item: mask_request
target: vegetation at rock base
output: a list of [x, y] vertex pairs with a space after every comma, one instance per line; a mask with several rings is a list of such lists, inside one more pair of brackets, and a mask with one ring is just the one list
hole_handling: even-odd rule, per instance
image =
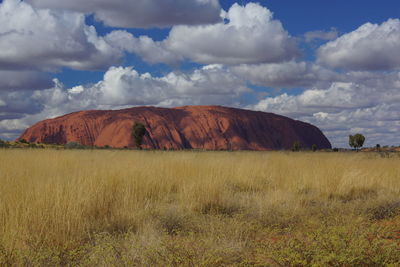
[[398, 266], [400, 259], [400, 156], [394, 152], [383, 158], [379, 153], [239, 152], [189, 152], [109, 150], [38, 150], [8, 149], [0, 151], [0, 214], [0, 266]]
[[292, 150], [294, 152], [298, 152], [300, 151], [302, 147], [301, 148], [301, 143], [297, 141], [293, 143]]
[[132, 136], [134, 139], [135, 144], [137, 149], [142, 149], [142, 143], [144, 135], [148, 132], [147, 131], [144, 125], [144, 124], [136, 122], [135, 122], [132, 128]]
[[316, 152], [318, 150], [318, 146], [314, 144], [313, 144], [311, 148], [313, 152]]
[[82, 145], [76, 142], [68, 142], [64, 147], [67, 149], [83, 149], [86, 148]]

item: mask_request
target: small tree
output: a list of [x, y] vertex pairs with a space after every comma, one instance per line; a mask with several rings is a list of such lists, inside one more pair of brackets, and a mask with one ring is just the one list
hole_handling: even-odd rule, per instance
[[376, 150], [379, 151], [380, 151], [381, 147], [381, 145], [380, 144], [376, 144]]
[[316, 144], [313, 144], [312, 147], [311, 147], [313, 152], [316, 152], [318, 148]]
[[293, 143], [292, 150], [293, 152], [297, 152], [300, 151], [301, 147], [301, 146], [300, 142], [297, 141]]
[[362, 147], [365, 141], [365, 137], [361, 134], [355, 134], [354, 136], [350, 135], [349, 138], [349, 145], [357, 150]]
[[135, 122], [132, 129], [132, 136], [134, 139], [135, 144], [137, 148], [142, 149], [142, 143], [144, 135], [148, 132], [147, 131], [145, 127], [142, 123]]

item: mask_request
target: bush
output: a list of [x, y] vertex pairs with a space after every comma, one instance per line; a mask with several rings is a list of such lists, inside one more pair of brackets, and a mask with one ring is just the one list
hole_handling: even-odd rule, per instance
[[301, 150], [301, 146], [300, 142], [297, 141], [293, 143], [292, 150], [293, 152], [297, 152]]
[[146, 128], [145, 128], [144, 124], [136, 122], [135, 122], [132, 128], [132, 136], [134, 140], [137, 149], [142, 149], [142, 144], [143, 138], [147, 132]]
[[0, 148], [8, 148], [10, 145], [6, 142], [0, 139]]
[[106, 150], [111, 149], [113, 148], [108, 145], [106, 145], [102, 146], [101, 147], [99, 146], [94, 147], [97, 149]]
[[83, 149], [86, 148], [82, 145], [78, 143], [74, 142], [68, 142], [65, 146], [64, 145], [65, 149]]
[[318, 149], [317, 145], [315, 144], [313, 144], [311, 148], [313, 152], [316, 152]]

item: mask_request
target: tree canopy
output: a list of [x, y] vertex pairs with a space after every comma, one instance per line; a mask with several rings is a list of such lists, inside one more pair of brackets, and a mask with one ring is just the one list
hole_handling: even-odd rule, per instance
[[135, 144], [137, 148], [142, 149], [142, 143], [144, 135], [148, 132], [147, 131], [143, 123], [135, 122], [132, 129], [132, 136], [134, 139]]
[[351, 135], [349, 137], [349, 143], [350, 147], [352, 147], [356, 149], [356, 150], [362, 147], [365, 141], [365, 139], [364, 135], [357, 133], [359, 134]]

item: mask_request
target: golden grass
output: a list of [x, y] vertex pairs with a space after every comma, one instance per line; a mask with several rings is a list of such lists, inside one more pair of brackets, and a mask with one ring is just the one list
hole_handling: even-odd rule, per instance
[[181, 266], [255, 265], [262, 266], [353, 266], [369, 264], [395, 266], [400, 260], [399, 240], [396, 236], [400, 231], [400, 157], [394, 153], [391, 158], [380, 158], [379, 154], [357, 153], [211, 152], [154, 152], [98, 150], [88, 151], [24, 150], [0, 150], [0, 266], [8, 266]]

